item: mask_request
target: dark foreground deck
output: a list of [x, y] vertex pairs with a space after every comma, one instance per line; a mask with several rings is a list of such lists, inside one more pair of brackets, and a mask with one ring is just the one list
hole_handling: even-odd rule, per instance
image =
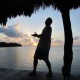
[[[62, 74], [58, 73], [53, 73], [53, 74], [52, 78], [47, 78], [46, 76], [47, 72], [42, 72], [38, 71], [37, 74], [38, 75], [32, 76], [28, 76], [28, 74], [32, 71], [28, 70], [20, 70], [10, 69], [0, 68], [0, 80], [63, 80], [63, 78]], [[80, 80], [80, 76], [78, 75], [73, 75], [70, 77], [68, 77], [64, 80]]]

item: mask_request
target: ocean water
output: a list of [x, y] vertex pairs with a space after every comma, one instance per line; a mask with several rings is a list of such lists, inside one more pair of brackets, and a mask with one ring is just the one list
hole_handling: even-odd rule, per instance
[[[28, 46], [26, 47], [12, 47], [4, 48], [0, 48], [0, 68], [4, 68], [19, 69], [32, 70], [33, 68], [33, 59], [35, 58], [33, 58], [36, 48], [37, 47]], [[57, 72], [61, 73], [61, 69], [63, 65], [63, 59], [64, 51], [64, 47], [51, 47], [49, 54], [49, 59], [51, 63], [52, 70], [53, 72]], [[74, 74], [80, 74], [80, 47], [73, 47], [73, 60], [71, 69], [71, 73]], [[38, 62], [37, 71], [48, 71], [48, 69], [44, 61], [43, 60], [39, 60]]]

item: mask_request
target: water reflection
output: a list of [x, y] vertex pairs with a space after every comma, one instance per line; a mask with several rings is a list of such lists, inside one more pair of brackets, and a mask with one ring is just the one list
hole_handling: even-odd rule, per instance
[[[6, 48], [0, 48], [0, 68], [9, 68], [18, 69], [22, 69], [31, 70], [33, 67], [33, 59], [34, 53], [36, 49], [36, 47], [31, 47], [27, 46], [29, 47], [20, 47]], [[50, 55], [49, 56], [52, 67], [53, 72], [60, 72], [61, 74], [61, 70], [63, 63], [63, 59], [64, 51], [63, 47], [51, 47], [50, 51]], [[80, 74], [80, 62], [79, 64], [80, 58], [79, 59], [80, 56], [79, 51], [80, 53], [80, 47], [76, 48], [74, 46], [73, 51], [74, 55], [73, 56], [72, 69], [72, 73]], [[46, 71], [48, 70], [46, 64], [45, 66], [45, 62], [43, 61], [39, 61], [38, 65], [37, 70]]]
[[12, 48], [1, 48], [0, 51], [0, 67], [9, 68], [22, 69], [31, 69], [33, 62], [32, 64], [33, 60], [33, 56], [35, 51], [35, 47], [29, 48], [31, 47], [24, 48], [26, 47], [21, 47], [17, 48], [19, 47], [16, 47]]
[[[17, 64], [17, 53], [16, 55], [17, 51], [16, 53], [16, 48], [4, 48], [4, 50], [2, 51], [0, 51], [0, 59], [1, 59], [0, 63], [0, 67], [8, 68], [12, 67], [10, 68], [16, 68]], [[1, 57], [1, 55], [2, 55], [2, 56]]]

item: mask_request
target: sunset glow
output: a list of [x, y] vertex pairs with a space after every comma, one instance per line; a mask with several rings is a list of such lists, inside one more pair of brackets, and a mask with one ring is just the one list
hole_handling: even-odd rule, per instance
[[37, 46], [37, 43], [35, 42], [34, 41], [33, 46]]
[[52, 44], [50, 45], [52, 46], [64, 46], [64, 44], [54, 43]]

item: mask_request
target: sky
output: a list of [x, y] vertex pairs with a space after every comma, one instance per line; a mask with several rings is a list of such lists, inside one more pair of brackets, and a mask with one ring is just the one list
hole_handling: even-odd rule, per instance
[[[41, 34], [42, 30], [45, 26], [45, 20], [49, 17], [51, 17], [53, 21], [53, 23], [51, 25], [52, 29], [51, 44], [53, 46], [63, 46], [64, 44], [64, 34], [63, 23], [62, 19], [61, 14], [58, 10], [54, 10], [51, 6], [50, 8], [46, 8], [45, 10], [41, 9], [38, 10], [40, 11], [35, 12], [30, 16], [32, 17], [24, 16], [25, 15], [18, 16], [15, 18], [8, 19], [6, 26], [4, 28], [1, 24], [0, 27], [0, 42], [14, 42], [22, 44], [22, 46], [36, 46], [39, 40], [38, 38], [35, 38], [30, 35], [34, 33], [34, 32], [38, 32], [36, 33]], [[70, 9], [70, 18], [72, 27], [73, 37], [74, 42], [73, 40], [74, 47], [75, 46], [80, 46], [80, 30], [79, 32], [80, 28], [80, 9], [75, 9], [77, 10], [72, 9], [71, 11]]]

